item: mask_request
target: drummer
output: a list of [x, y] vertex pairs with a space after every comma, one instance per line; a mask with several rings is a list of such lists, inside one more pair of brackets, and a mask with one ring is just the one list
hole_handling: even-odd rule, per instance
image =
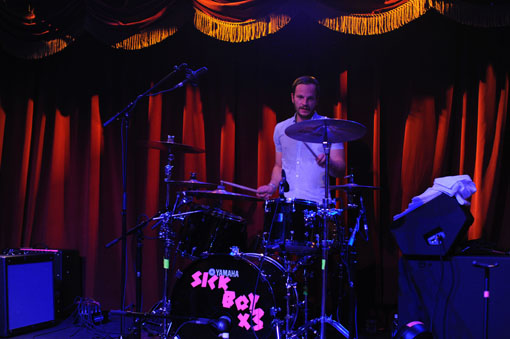
[[[257, 196], [266, 199], [270, 198], [277, 191], [282, 180], [282, 168], [290, 190], [284, 194], [286, 198], [296, 198], [313, 201], [322, 204], [324, 196], [326, 158], [322, 143], [307, 143], [293, 139], [285, 134], [285, 129], [291, 125], [299, 122], [327, 118], [316, 113], [319, 96], [319, 82], [314, 76], [301, 76], [292, 83], [291, 100], [295, 108], [295, 114], [290, 118], [279, 123], [275, 127], [273, 136], [275, 147], [275, 161], [270, 182], [257, 188]], [[342, 177], [345, 167], [343, 143], [332, 143], [330, 153], [329, 174], [334, 177]]]

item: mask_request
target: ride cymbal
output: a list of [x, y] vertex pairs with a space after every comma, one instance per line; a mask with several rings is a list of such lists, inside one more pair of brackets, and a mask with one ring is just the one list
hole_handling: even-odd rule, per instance
[[299, 141], [314, 143], [321, 143], [325, 142], [332, 143], [338, 143], [352, 141], [360, 138], [366, 133], [366, 127], [359, 123], [350, 120], [332, 119], [326, 118], [328, 119], [322, 119], [310, 120], [298, 122], [286, 128], [285, 133], [289, 137]]

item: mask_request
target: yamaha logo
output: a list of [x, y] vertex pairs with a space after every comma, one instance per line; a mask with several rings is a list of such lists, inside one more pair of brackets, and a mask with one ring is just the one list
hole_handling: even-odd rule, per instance
[[220, 269], [216, 268], [210, 268], [208, 271], [208, 275], [211, 276], [224, 276], [232, 278], [238, 278], [239, 276], [239, 271], [237, 270]]

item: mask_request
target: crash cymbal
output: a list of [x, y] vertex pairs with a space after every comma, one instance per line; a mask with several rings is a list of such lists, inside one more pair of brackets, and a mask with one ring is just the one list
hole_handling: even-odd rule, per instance
[[187, 188], [194, 188], [192, 187], [201, 188], [212, 188], [217, 187], [217, 184], [202, 182], [195, 179], [194, 179], [183, 181], [171, 180], [167, 182], [173, 185], [182, 186], [183, 186]]
[[205, 152], [205, 150], [192, 146], [174, 142], [172, 141], [148, 141], [147, 144], [148, 147], [157, 149], [165, 151], [172, 150], [170, 151], [175, 151], [187, 153], [201, 153]]
[[190, 190], [185, 192], [187, 195], [191, 195], [200, 198], [208, 198], [222, 200], [243, 200], [260, 201], [264, 200], [255, 196], [247, 195], [236, 193], [226, 191], [222, 186], [218, 186], [216, 190], [211, 191], [195, 190]]
[[359, 123], [350, 120], [332, 119], [320, 119], [298, 122], [286, 128], [285, 133], [289, 137], [299, 141], [314, 143], [322, 143], [325, 141], [331, 143], [340, 143], [355, 140], [360, 138], [366, 133], [366, 127]]
[[374, 186], [359, 185], [354, 183], [348, 183], [348, 184], [329, 186], [330, 190], [342, 190], [346, 191], [363, 190], [371, 189], [374, 190], [380, 189], [380, 187]]

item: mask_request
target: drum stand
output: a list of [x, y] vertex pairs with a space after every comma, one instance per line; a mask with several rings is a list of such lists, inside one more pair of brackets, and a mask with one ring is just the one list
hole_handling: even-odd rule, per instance
[[320, 338], [325, 339], [326, 337], [325, 325], [330, 324], [342, 334], [345, 338], [349, 338], [349, 331], [339, 323], [326, 316], [327, 283], [328, 262], [329, 248], [331, 243], [328, 239], [328, 230], [327, 223], [330, 216], [338, 214], [336, 210], [332, 212], [329, 208], [331, 204], [331, 200], [329, 197], [329, 167], [331, 144], [328, 140], [327, 129], [324, 129], [323, 142], [324, 153], [326, 157], [325, 170], [325, 193], [323, 201], [323, 206], [318, 213], [322, 220], [323, 234], [320, 242], [321, 254], [322, 285], [321, 288], [321, 316], [308, 322], [290, 337], [295, 338], [302, 333], [306, 333], [306, 330], [312, 326], [320, 322]]

